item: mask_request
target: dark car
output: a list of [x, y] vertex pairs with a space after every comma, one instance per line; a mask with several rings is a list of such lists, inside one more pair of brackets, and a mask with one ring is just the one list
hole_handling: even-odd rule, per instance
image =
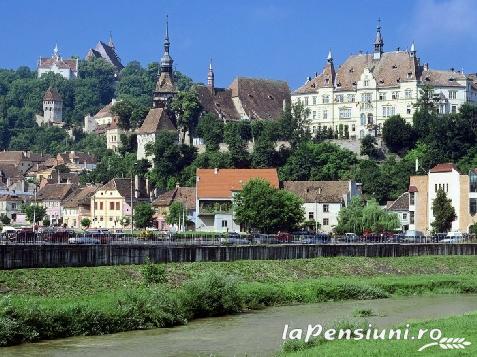
[[277, 237], [273, 235], [261, 234], [253, 234], [252, 236], [251, 234], [251, 239], [252, 243], [259, 244], [279, 244], [280, 242], [277, 238]]
[[305, 244], [324, 244], [329, 243], [330, 239], [329, 235], [325, 234], [315, 234], [317, 235], [313, 235], [305, 237], [300, 243]]
[[250, 244], [251, 242], [247, 239], [243, 237], [238, 233], [234, 232], [229, 232], [225, 234], [225, 236], [220, 239], [220, 242], [224, 244]]
[[294, 241], [294, 237], [292, 234], [285, 232], [279, 232], [276, 237], [279, 242], [282, 243], [293, 243]]

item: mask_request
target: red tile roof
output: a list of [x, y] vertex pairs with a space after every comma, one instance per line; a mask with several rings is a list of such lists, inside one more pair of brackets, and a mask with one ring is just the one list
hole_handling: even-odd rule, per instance
[[439, 173], [450, 172], [453, 170], [458, 171], [456, 165], [452, 163], [442, 163], [433, 167], [430, 171], [430, 173]]
[[250, 179], [259, 178], [269, 182], [274, 188], [279, 188], [279, 181], [277, 171], [274, 167], [269, 169], [197, 169], [196, 178], [197, 176], [197, 198], [232, 198], [232, 191], [239, 191]]

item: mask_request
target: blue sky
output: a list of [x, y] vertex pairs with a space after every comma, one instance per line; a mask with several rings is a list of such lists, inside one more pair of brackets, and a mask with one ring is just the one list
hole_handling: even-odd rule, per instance
[[107, 41], [111, 29], [120, 56], [124, 63], [137, 59], [143, 64], [159, 60], [162, 53], [165, 15], [169, 14], [171, 45], [171, 53], [177, 69], [199, 81], [205, 82], [209, 58], [213, 58], [217, 86], [227, 86], [236, 75], [286, 80], [293, 89], [302, 84], [307, 76], [322, 70], [328, 50], [332, 48], [335, 63], [339, 64], [350, 54], [360, 50], [371, 51], [378, 17], [382, 19], [385, 50], [410, 47], [411, 40], [415, 40], [419, 58], [434, 68], [446, 69], [453, 67], [470, 72], [477, 72], [477, 40], [476, 23], [477, 7], [474, 0], [380, 0], [343, 1], [279, 0], [203, 1], [183, 0], [118, 0], [114, 1], [88, 0], [67, 1], [0, 0], [0, 68], [16, 68], [21, 65], [35, 66], [39, 56], [49, 56], [56, 42], [63, 56], [77, 55], [82, 56], [101, 39]]

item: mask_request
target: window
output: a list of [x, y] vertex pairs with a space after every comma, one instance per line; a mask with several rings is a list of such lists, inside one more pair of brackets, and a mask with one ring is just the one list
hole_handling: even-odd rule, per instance
[[411, 114], [411, 106], [409, 105], [408, 104], [406, 112], [407, 114]]
[[228, 226], [227, 221], [228, 220], [222, 220], [221, 224], [222, 228], [224, 228]]
[[304, 101], [305, 106], [308, 106], [308, 97], [306, 97], [305, 96]]
[[369, 125], [373, 125], [373, 114], [369, 113], [367, 119], [367, 124]]
[[470, 198], [469, 201], [469, 212], [473, 217], [477, 212], [477, 198]]
[[113, 210], [114, 210], [115, 206], [114, 202], [110, 202], [110, 208], [108, 209]]
[[312, 118], [315, 119], [316, 119], [316, 111], [313, 111], [312, 114]]
[[356, 127], [355, 124], [352, 124], [352, 130], [353, 132], [356, 131]]
[[327, 119], [328, 117], [328, 111], [327, 110], [323, 110], [323, 119]]
[[407, 219], [407, 213], [403, 213], [402, 215], [402, 219], [405, 220]]
[[324, 213], [328, 213], [329, 211], [329, 205], [327, 204], [323, 204], [323, 211]]
[[415, 222], [414, 218], [415, 214], [415, 213], [414, 211], [410, 211], [410, 218], [409, 220], [410, 224], [414, 224]]
[[372, 93], [362, 93], [362, 101], [365, 102], [371, 102], [372, 100]]
[[340, 107], [339, 110], [339, 118], [342, 119], [350, 119], [351, 117], [351, 108], [349, 107]]
[[322, 98], [322, 102], [325, 103], [329, 103], [329, 95], [323, 95]]
[[411, 205], [414, 205], [415, 203], [415, 193], [413, 192], [411, 192], [409, 198], [410, 196], [410, 200], [409, 204]]
[[365, 79], [364, 81], [364, 85], [365, 87], [369, 86], [369, 80]]
[[100, 210], [103, 210], [103, 202], [100, 202]]
[[412, 90], [410, 89], [406, 89], [405, 92], [405, 99], [411, 99], [412, 97]]
[[470, 192], [477, 192], [477, 174], [473, 169], [469, 174], [469, 183], [470, 187], [469, 188]]
[[97, 207], [97, 202], [94, 202], [94, 208], [96, 211]]
[[449, 99], [456, 99], [457, 95], [457, 91], [455, 90], [450, 90], [449, 93]]
[[328, 226], [329, 224], [329, 219], [328, 218], [324, 218], [323, 221], [323, 226]]
[[347, 97], [347, 101], [350, 102], [355, 102], [355, 95], [353, 94], [348, 94]]
[[452, 105], [451, 110], [451, 111], [453, 114], [457, 113], [457, 106], [456, 105]]
[[316, 98], [316, 96], [313, 96], [312, 99], [313, 106], [314, 105], [318, 104], [317, 103]]
[[382, 92], [380, 92], [379, 95], [379, 100], [383, 101], [386, 100], [386, 93]]
[[387, 118], [394, 115], [395, 113], [395, 107], [391, 106], [384, 106], [382, 107], [383, 113], [383, 117]]
[[109, 221], [112, 222], [113, 221], [113, 217], [109, 217]]
[[366, 115], [363, 113], [361, 113], [360, 118], [360, 123], [362, 126], [366, 125]]
[[309, 212], [308, 215], [308, 219], [310, 220], [314, 220], [314, 212]]
[[335, 96], [335, 101], [339, 103], [343, 102], [344, 98], [345, 97], [341, 94]]
[[116, 210], [120, 210], [120, 202], [116, 202]]
[[395, 100], [399, 99], [399, 91], [396, 91], [392, 92], [392, 99]]

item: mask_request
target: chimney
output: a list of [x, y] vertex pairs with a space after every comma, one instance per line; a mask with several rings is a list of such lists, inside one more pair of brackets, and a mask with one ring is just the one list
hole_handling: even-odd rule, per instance
[[429, 65], [430, 64], [426, 63], [424, 65], [424, 70], [427, 71], [429, 70]]
[[140, 176], [136, 175], [134, 177], [134, 183], [135, 191], [134, 195], [136, 199], [137, 198], [139, 197], [139, 177]]
[[214, 174], [217, 175], [218, 173], [218, 168], [214, 168]]
[[417, 174], [419, 167], [419, 160], [420, 159], [416, 158], [415, 163], [415, 171]]

